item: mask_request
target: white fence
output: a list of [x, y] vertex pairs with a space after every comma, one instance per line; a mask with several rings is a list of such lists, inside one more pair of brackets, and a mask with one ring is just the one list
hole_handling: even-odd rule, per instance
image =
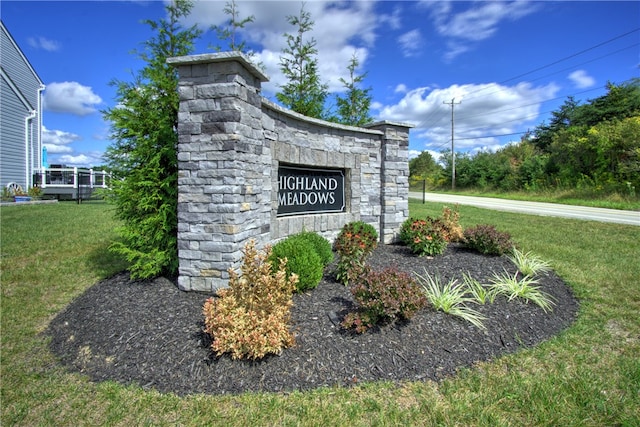
[[44, 168], [34, 173], [33, 184], [40, 187], [44, 196], [54, 196], [59, 199], [69, 199], [80, 200], [90, 198], [94, 190], [100, 188], [109, 188], [110, 174], [105, 171], [94, 171], [93, 169], [73, 168]]

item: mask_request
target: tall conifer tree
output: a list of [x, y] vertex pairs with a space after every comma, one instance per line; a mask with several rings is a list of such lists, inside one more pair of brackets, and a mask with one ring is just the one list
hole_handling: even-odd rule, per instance
[[351, 59], [348, 68], [350, 75], [349, 81], [341, 77], [340, 80], [346, 89], [346, 93], [344, 97], [338, 96], [336, 99], [338, 109], [337, 111], [339, 116], [338, 121], [343, 124], [355, 126], [361, 126], [373, 121], [369, 114], [372, 96], [370, 94], [372, 88], [361, 89], [360, 84], [365, 80], [366, 74], [356, 75], [356, 71], [359, 66], [359, 61], [355, 53]]
[[112, 188], [112, 198], [116, 207], [116, 215], [124, 223], [120, 230], [121, 239], [112, 246], [112, 250], [126, 257], [130, 264], [130, 271], [133, 278], [148, 278], [163, 274], [174, 275], [177, 271], [178, 262], [177, 253], [177, 131], [179, 99], [177, 89], [177, 71], [166, 63], [167, 58], [186, 55], [192, 53], [194, 42], [202, 33], [194, 27], [184, 29], [179, 23], [180, 19], [188, 15], [194, 4], [188, 0], [176, 0], [166, 5], [167, 18], [157, 21], [145, 20], [155, 34], [152, 38], [144, 43], [144, 49], [136, 55], [147, 64], [134, 77], [133, 81], [127, 82], [114, 80], [111, 84], [117, 88], [117, 106], [103, 112], [104, 118], [111, 122], [111, 134], [112, 142], [106, 153], [106, 158], [113, 173]]
[[298, 16], [288, 16], [286, 20], [298, 30], [295, 34], [285, 33], [287, 44], [280, 59], [281, 70], [289, 82], [281, 87], [281, 92], [276, 94], [277, 99], [283, 104], [294, 111], [307, 116], [317, 118], [323, 118], [325, 101], [327, 97], [328, 85], [322, 83], [318, 71], [316, 40], [312, 38], [306, 41], [305, 35], [313, 29], [314, 23], [309, 12], [305, 11], [303, 3]]
[[[238, 32], [244, 29], [247, 24], [254, 22], [255, 16], [252, 15], [245, 18], [240, 18], [240, 12], [236, 0], [227, 1], [223, 11], [229, 18], [224, 26], [213, 26], [212, 28], [216, 33], [219, 40], [223, 40], [227, 42], [227, 46], [229, 50], [244, 53], [252, 57], [252, 52], [249, 51], [246, 45], [246, 41], [240, 39]], [[223, 50], [219, 45], [214, 48], [218, 51]]]

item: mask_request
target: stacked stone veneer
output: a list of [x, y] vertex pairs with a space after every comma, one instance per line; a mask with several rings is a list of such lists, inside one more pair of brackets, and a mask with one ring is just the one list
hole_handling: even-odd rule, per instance
[[[260, 247], [306, 229], [317, 232], [332, 241], [345, 223], [361, 220], [373, 225], [379, 233], [383, 243], [395, 242], [402, 221], [408, 218], [408, 139], [409, 125], [389, 122], [378, 122], [363, 128], [344, 126], [306, 117], [280, 107], [260, 97], [261, 84], [268, 78], [243, 55], [238, 53], [219, 53], [172, 58], [167, 61], [178, 69], [180, 103], [178, 132], [179, 136], [178, 223], [179, 287], [185, 290], [212, 291], [228, 285], [228, 269], [240, 267], [243, 249], [247, 241], [254, 238]], [[278, 167], [281, 163], [304, 166], [345, 169], [345, 212], [277, 217]]]

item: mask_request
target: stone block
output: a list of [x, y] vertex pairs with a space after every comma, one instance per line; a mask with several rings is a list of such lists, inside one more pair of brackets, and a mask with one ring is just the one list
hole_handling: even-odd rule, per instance
[[[305, 229], [317, 231], [332, 240], [346, 222], [362, 219], [380, 230], [381, 240], [392, 240], [399, 225], [408, 214], [408, 127], [380, 121], [365, 131], [308, 118], [281, 108], [262, 98], [259, 93], [264, 77], [233, 54], [214, 56], [210, 63], [176, 63], [181, 77], [178, 146], [179, 172], [178, 244], [181, 253], [179, 286], [191, 290], [209, 290], [224, 285], [228, 277], [227, 268], [239, 265], [244, 243], [249, 239], [267, 243]], [[282, 218], [277, 217], [277, 168], [281, 163], [323, 167], [344, 168], [347, 182], [345, 188], [347, 212], [339, 214], [316, 214]], [[198, 251], [201, 259], [193, 258]]]

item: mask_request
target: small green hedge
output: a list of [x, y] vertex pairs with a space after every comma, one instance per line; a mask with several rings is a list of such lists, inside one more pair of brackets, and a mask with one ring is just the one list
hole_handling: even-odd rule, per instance
[[309, 231], [302, 231], [294, 236], [300, 236], [309, 242], [314, 246], [316, 252], [320, 257], [323, 267], [328, 266], [334, 259], [334, 254], [331, 243], [326, 239], [317, 233]]
[[299, 276], [299, 280], [296, 286], [296, 290], [300, 292], [316, 288], [322, 278], [324, 267], [330, 262], [325, 246], [320, 239], [325, 240], [331, 253], [331, 261], [333, 257], [330, 243], [314, 232], [302, 232], [288, 237], [274, 245], [269, 260], [272, 264], [272, 268], [275, 272], [279, 263], [278, 259], [287, 258], [286, 272], [289, 277], [293, 272]]

